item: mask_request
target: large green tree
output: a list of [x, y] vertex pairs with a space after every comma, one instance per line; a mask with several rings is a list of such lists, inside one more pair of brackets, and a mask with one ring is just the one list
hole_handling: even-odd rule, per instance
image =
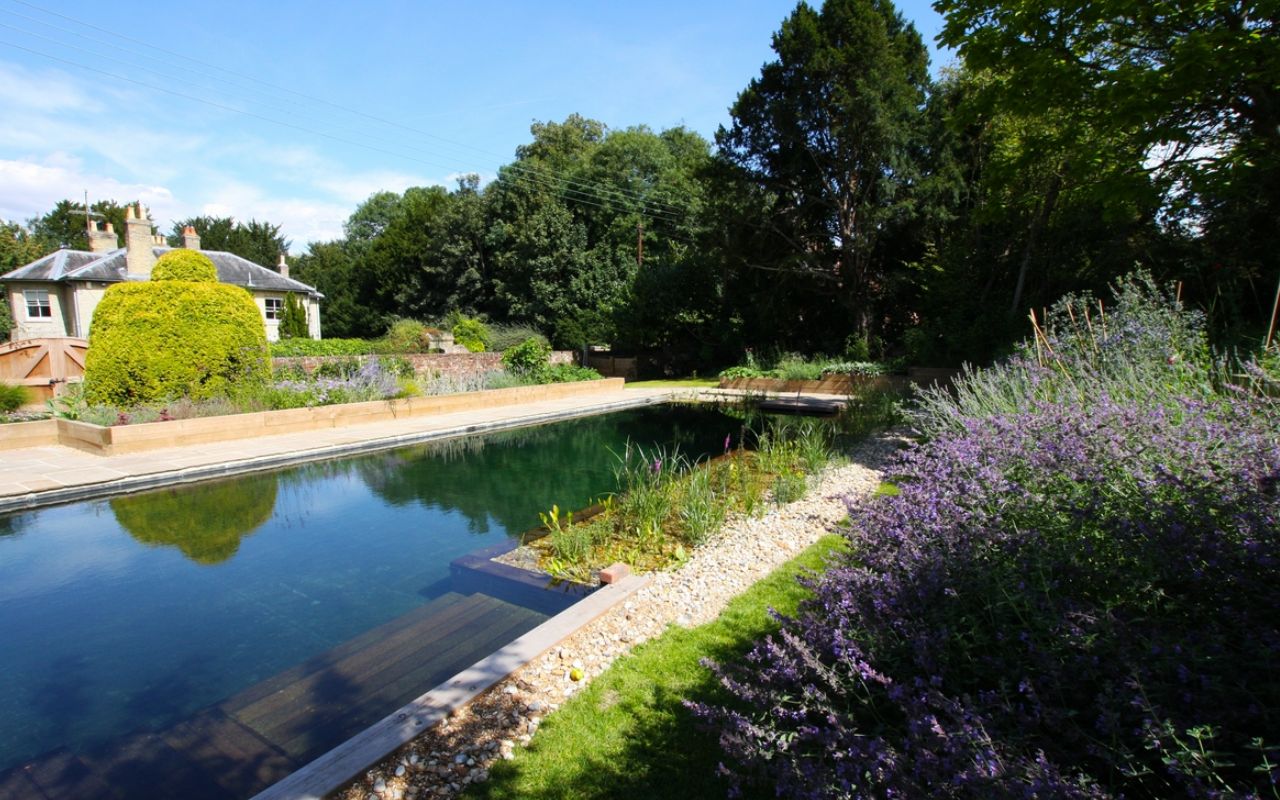
[[40, 258], [57, 247], [52, 243], [34, 234], [27, 228], [15, 222], [0, 220], [0, 275], [14, 270]]
[[870, 335], [878, 325], [878, 303], [899, 257], [890, 245], [914, 215], [915, 189], [921, 174], [918, 153], [928, 76], [928, 55], [918, 33], [887, 0], [827, 0], [818, 11], [801, 2], [772, 39], [777, 59], [768, 63], [732, 105], [732, 124], [716, 134], [721, 156], [736, 169], [757, 199], [747, 207], [760, 213], [747, 224], [764, 229], [766, 241], [753, 245], [763, 259], [741, 252], [738, 259], [745, 268], [772, 274], [773, 300], [785, 300], [787, 323]]
[[946, 70], [931, 95], [927, 116], [931, 188], [950, 191], [950, 200], [936, 202], [947, 210], [925, 234], [930, 246], [917, 263], [916, 280], [922, 295], [917, 305], [921, 322], [913, 336], [910, 355], [922, 361], [957, 363], [962, 360], [985, 360], [1022, 336], [1029, 309], [1044, 307], [1066, 292], [1102, 288], [1138, 263], [1158, 271], [1163, 238], [1157, 226], [1160, 192], [1141, 168], [1145, 153], [1124, 138], [1071, 123], [1061, 110], [1051, 109], [1038, 114], [1016, 113], [975, 103], [995, 77], [986, 71]]
[[[958, 49], [967, 68], [991, 76], [973, 100], [981, 111], [1026, 119], [1056, 118], [1061, 121], [1051, 145], [1073, 164], [1110, 163], [1112, 171], [1094, 176], [1100, 192], [1125, 192], [1132, 172], [1147, 175], [1162, 195], [1161, 220], [1170, 235], [1184, 239], [1187, 278], [1205, 303], [1222, 301], [1236, 314], [1259, 314], [1269, 309], [1270, 292], [1263, 303], [1258, 280], [1273, 278], [1278, 260], [1272, 243], [1280, 232], [1280, 66], [1280, 7], [1272, 0], [1224, 0], [1159, 2], [1079, 0], [1052, 5], [1024, 0], [939, 0], [934, 6], [947, 17], [941, 41]], [[1114, 158], [1116, 147], [1142, 158]]]
[[[706, 322], [702, 308], [708, 295], [690, 291], [701, 286], [689, 272], [707, 268], [699, 237], [705, 226], [703, 173], [710, 161], [708, 141], [680, 127], [656, 133], [644, 126], [611, 131], [599, 122], [573, 114], [562, 122], [535, 123], [532, 142], [519, 148], [515, 162], [503, 168], [496, 182], [487, 188], [496, 316], [529, 322], [549, 331], [561, 346], [614, 342], [637, 348], [664, 348]], [[651, 279], [660, 272], [667, 280]]]
[[[89, 250], [85, 209], [84, 203], [70, 200], [62, 200], [57, 203], [54, 208], [42, 216], [31, 219], [28, 224], [31, 235], [36, 239], [46, 243], [50, 249], [66, 248], [81, 250]], [[91, 203], [89, 217], [97, 222], [110, 222], [118, 236], [123, 236], [125, 229], [125, 208], [131, 204], [122, 205], [112, 200], [103, 200]]]
[[247, 222], [238, 222], [231, 217], [197, 216], [175, 222], [167, 239], [169, 246], [178, 247], [183, 245], [182, 234], [187, 225], [193, 227], [200, 238], [201, 249], [230, 252], [265, 267], [275, 267], [281, 254], [288, 250], [290, 243], [282, 234], [279, 225], [252, 219]]
[[309, 245], [308, 251], [294, 260], [291, 273], [296, 279], [314, 287], [325, 296], [322, 302], [322, 334], [327, 337], [373, 337], [381, 334], [385, 328], [378, 313], [363, 303], [360, 297], [358, 276], [359, 264], [354, 245], [346, 239], [329, 242], [316, 242]]

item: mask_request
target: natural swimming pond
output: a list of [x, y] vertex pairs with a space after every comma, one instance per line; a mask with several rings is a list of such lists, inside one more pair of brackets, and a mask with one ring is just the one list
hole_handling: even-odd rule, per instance
[[580, 509], [613, 489], [615, 457], [627, 444], [677, 446], [691, 457], [718, 452], [742, 423], [712, 408], [653, 407], [535, 427], [430, 443], [263, 473], [0, 516], [0, 797], [244, 797], [254, 793], [566, 607], [580, 596], [560, 589], [503, 591], [501, 580], [472, 580], [451, 563], [468, 554], [513, 541], [553, 505]]

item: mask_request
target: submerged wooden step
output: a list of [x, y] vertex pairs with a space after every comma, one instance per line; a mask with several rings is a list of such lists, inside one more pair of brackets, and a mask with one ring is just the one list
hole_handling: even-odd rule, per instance
[[366, 694], [348, 706], [314, 709], [310, 713], [283, 724], [271, 733], [271, 737], [282, 750], [301, 761], [309, 761], [321, 755], [343, 740], [375, 723], [394, 711], [512, 640], [544, 618], [532, 611], [509, 607], [494, 610], [476, 620], [479, 630], [454, 638], [448, 646], [423, 649], [421, 653], [400, 663], [396, 669], [397, 677], [385, 670]]
[[222, 713], [220, 709], [213, 709], [168, 729], [161, 735], [165, 743], [197, 764], [233, 797], [249, 797], [293, 772], [299, 765], [286, 757], [281, 751], [258, 736], [254, 731]]
[[242, 800], [279, 781], [302, 765], [480, 658], [501, 647], [543, 618], [539, 613], [486, 595], [449, 593], [248, 689], [161, 732], [142, 731], [125, 737], [99, 752], [79, 754], [62, 749], [0, 773], [0, 800], [140, 800], [181, 797], [185, 800]]
[[[227, 791], [219, 785], [214, 776], [192, 757], [169, 746], [159, 734], [148, 732], [127, 737], [104, 753], [85, 755], [80, 758], [104, 784], [117, 796], [131, 800], [145, 800], [149, 798], [182, 798], [186, 800], [227, 800]], [[92, 797], [95, 795], [66, 795], [70, 797]]]
[[[265, 681], [270, 691], [263, 691], [261, 684], [229, 699], [220, 705], [230, 715], [247, 724], [253, 725], [263, 719], [277, 714], [279, 708], [291, 708], [308, 699], [337, 700], [351, 691], [344, 676], [350, 674], [358, 675], [369, 671], [373, 665], [400, 658], [419, 649], [422, 638], [448, 634], [465, 625], [474, 614], [477, 603], [485, 601], [464, 597], [430, 613], [421, 613], [417, 610], [359, 637], [361, 646], [346, 643]], [[413, 617], [411, 624], [404, 624], [404, 617]]]
[[56, 800], [64, 798], [101, 798], [111, 800], [122, 796], [116, 793], [90, 768], [69, 750], [60, 749], [33, 762], [8, 770], [0, 779], [0, 797], [4, 800], [39, 800], [45, 798]]
[[308, 659], [300, 664], [264, 680], [224, 701], [220, 706], [229, 713], [234, 713], [286, 688], [303, 677], [331, 667], [334, 662], [353, 654], [359, 653], [377, 644], [383, 639], [409, 627], [418, 625], [464, 599], [466, 595], [448, 592], [382, 625], [365, 632], [323, 653]]
[[332, 661], [329, 667], [300, 676], [295, 682], [249, 705], [238, 707], [231, 713], [294, 760], [310, 759], [383, 716], [450, 675], [503, 644], [541, 618], [535, 613], [478, 593], [411, 627], [401, 629], [380, 644]]

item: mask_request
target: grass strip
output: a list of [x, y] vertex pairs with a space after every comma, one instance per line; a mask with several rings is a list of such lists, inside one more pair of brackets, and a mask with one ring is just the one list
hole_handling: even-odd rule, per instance
[[684, 378], [680, 379], [669, 379], [638, 381], [626, 383], [625, 388], [631, 389], [654, 388], [673, 388], [682, 389], [715, 388], [719, 386], [719, 378]]
[[672, 626], [659, 637], [634, 648], [544, 722], [528, 748], [517, 750], [515, 760], [495, 764], [488, 782], [471, 786], [463, 796], [472, 800], [508, 798], [606, 798], [627, 797], [700, 798], [725, 797], [728, 786], [716, 775], [721, 754], [714, 734], [699, 729], [681, 701], [724, 702], [730, 700], [710, 672], [698, 662], [705, 657], [725, 663], [742, 657], [756, 640], [778, 628], [768, 609], [791, 615], [808, 593], [795, 579], [806, 570], [821, 570], [830, 554], [846, 545], [842, 537], [829, 534], [731, 601], [719, 619], [691, 630]]

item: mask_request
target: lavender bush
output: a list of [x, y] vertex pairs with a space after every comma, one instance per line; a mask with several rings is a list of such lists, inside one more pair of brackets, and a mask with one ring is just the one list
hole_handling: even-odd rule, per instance
[[[758, 643], [744, 665], [714, 667], [736, 702], [694, 708], [719, 734], [733, 788], [768, 787], [780, 797], [1280, 798], [1280, 448], [1280, 406], [1265, 391], [1231, 388], [1209, 374], [1210, 359], [1195, 341], [1175, 347], [1190, 373], [1160, 372], [1177, 341], [1150, 335], [1148, 313], [1134, 329], [1112, 318], [1112, 333], [1129, 339], [1053, 365], [1054, 394], [1016, 395], [1014, 369], [988, 377], [989, 397], [1005, 397], [1010, 405], [937, 400], [932, 441], [902, 455], [894, 471], [898, 493], [850, 504], [852, 549], [825, 574], [810, 579], [816, 595], [777, 635]], [[1162, 376], [1145, 384], [1127, 384], [1124, 375]], [[1048, 340], [1060, 355], [1074, 349], [1060, 338]], [[1156, 328], [1188, 323], [1175, 312]]]
[[1043, 406], [1013, 417], [968, 420], [964, 433], [947, 434], [906, 456], [898, 466], [900, 494], [853, 507], [854, 553], [815, 582], [816, 598], [776, 636], [758, 645], [745, 669], [719, 670], [742, 707], [698, 709], [717, 725], [737, 783], [764, 778], [785, 797], [1196, 797], [1273, 796], [1280, 756], [1280, 626], [1280, 450], [1274, 405], [1255, 397], [1215, 404], [1186, 401], [1173, 410], [1104, 402], [1094, 408]]
[[1013, 357], [988, 369], [977, 370], [968, 366], [954, 386], [924, 390], [920, 398], [919, 426], [926, 437], [958, 428], [962, 419], [1022, 412], [1039, 402], [1088, 404], [1103, 397], [1165, 403], [1189, 396], [1212, 397], [1228, 379], [1226, 365], [1210, 353], [1203, 314], [1183, 307], [1172, 289], [1159, 287], [1148, 275], [1140, 272], [1120, 280], [1113, 288], [1113, 299], [1107, 304], [1087, 294], [1067, 295], [1034, 324], [1034, 335], [1020, 346]]
[[379, 400], [395, 397], [401, 391], [396, 375], [379, 360], [370, 358], [359, 363], [353, 370], [345, 371], [334, 377], [297, 377], [278, 380], [262, 399], [268, 408], [286, 408]]

